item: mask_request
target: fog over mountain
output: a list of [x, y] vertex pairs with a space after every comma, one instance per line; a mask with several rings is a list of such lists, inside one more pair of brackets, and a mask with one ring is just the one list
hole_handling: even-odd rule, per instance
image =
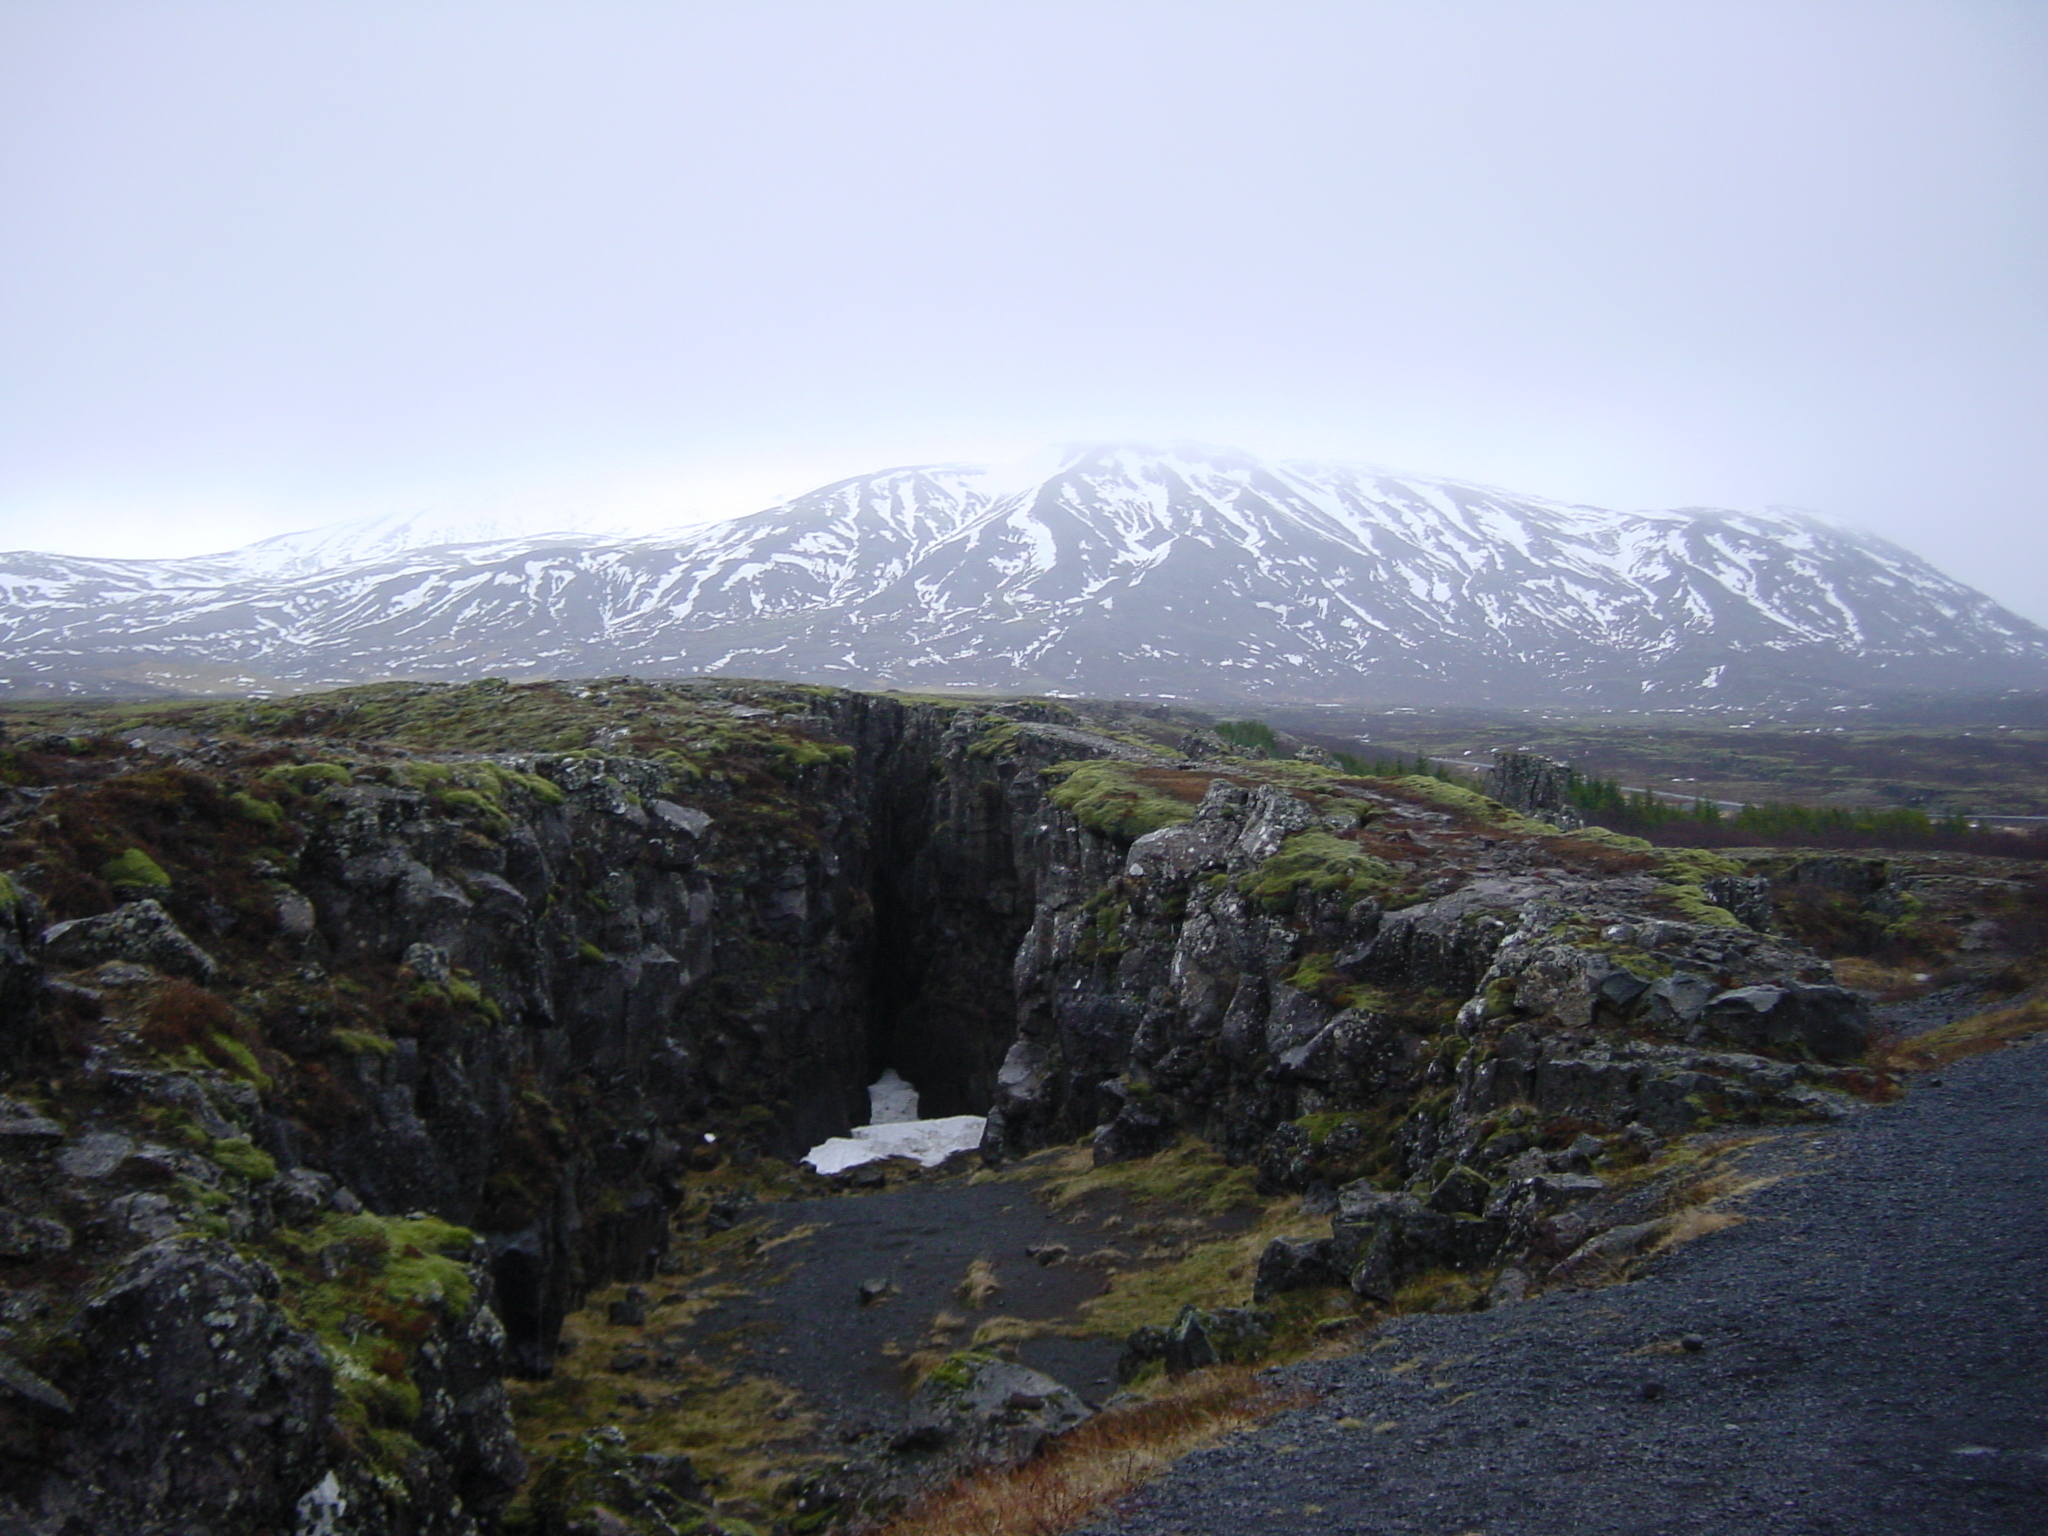
[[1908, 688], [2048, 687], [2048, 634], [1894, 544], [1801, 515], [1696, 508], [1624, 513], [1355, 465], [1275, 463], [1216, 449], [1085, 445], [1007, 469], [948, 464], [896, 468], [836, 483], [753, 515], [655, 537], [527, 536], [417, 545], [446, 532], [406, 518], [295, 535], [204, 558], [132, 562], [31, 553], [0, 556], [0, 686], [12, 693], [289, 690], [390, 677], [723, 674], [914, 688], [944, 686], [1237, 703], [1330, 702], [1665, 704], [1745, 703]]

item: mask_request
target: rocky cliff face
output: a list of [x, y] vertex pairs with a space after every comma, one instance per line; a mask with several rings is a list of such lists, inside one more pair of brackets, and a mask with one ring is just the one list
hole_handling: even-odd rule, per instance
[[1275, 1180], [1295, 1187], [1350, 1171], [1407, 1179], [1446, 1159], [1485, 1165], [1509, 1154], [1486, 1149], [1501, 1111], [1526, 1104], [1548, 1118], [1677, 1130], [1729, 1104], [1789, 1103], [1864, 1047], [1863, 1006], [1810, 951], [1746, 927], [1705, 892], [1716, 880], [1747, 896], [1749, 883], [1708, 855], [1662, 853], [1606, 833], [1563, 835], [1468, 792], [1416, 778], [1385, 787], [1297, 771], [1291, 783], [1243, 783], [1259, 774], [1214, 774], [1187, 820], [1138, 836], [1104, 880], [1077, 856], [1071, 886], [1048, 883], [1018, 962], [1020, 1022], [992, 1119], [992, 1150], [1094, 1132], [1101, 1159], [1143, 1154], [1184, 1128], [1269, 1167]]
[[990, 1112], [990, 1157], [1093, 1134], [1099, 1159], [1138, 1156], [1192, 1130], [1293, 1189], [1353, 1182], [1433, 1190], [1458, 1168], [1487, 1186], [1519, 1155], [1573, 1130], [1814, 1112], [1863, 1037], [1860, 1006], [1810, 953], [1736, 920], [1758, 891], [1732, 863], [1552, 828], [1431, 780], [1355, 780], [1313, 763], [1208, 758], [1219, 742], [1170, 712], [900, 699], [770, 685], [654, 685], [380, 687], [291, 702], [104, 717], [104, 731], [25, 735], [0, 750], [1, 1159], [0, 1516], [27, 1531], [464, 1532], [487, 1529], [524, 1473], [498, 1377], [549, 1370], [561, 1317], [594, 1284], [644, 1277], [661, 1264], [679, 1176], [691, 1165], [794, 1153], [864, 1114], [863, 1085], [891, 1065], [919, 1084], [927, 1113]]

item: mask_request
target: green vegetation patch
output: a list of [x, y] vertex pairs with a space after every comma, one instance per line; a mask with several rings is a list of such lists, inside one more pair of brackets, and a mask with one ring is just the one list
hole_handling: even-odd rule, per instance
[[1658, 877], [1667, 898], [1682, 917], [1691, 922], [1720, 927], [1742, 927], [1741, 922], [1726, 909], [1709, 901], [1702, 890], [1705, 882], [1716, 877], [1742, 874], [1742, 867], [1735, 859], [1700, 849], [1658, 849]]
[[277, 1231], [261, 1255], [277, 1269], [284, 1284], [280, 1302], [299, 1324], [314, 1333], [334, 1369], [342, 1403], [338, 1417], [374, 1458], [378, 1449], [403, 1449], [374, 1439], [377, 1432], [404, 1431], [417, 1417], [421, 1397], [410, 1372], [413, 1359], [439, 1323], [464, 1317], [475, 1302], [474, 1284], [465, 1259], [474, 1239], [468, 1230], [432, 1217], [388, 1217], [365, 1214], [331, 1216], [310, 1229]]
[[171, 887], [172, 881], [167, 872], [142, 849], [130, 847], [101, 865], [100, 875], [109, 885], [165, 891]]
[[302, 795], [314, 793], [329, 786], [353, 784], [353, 776], [349, 768], [339, 763], [320, 761], [300, 764], [282, 764], [267, 769], [261, 776], [265, 783]]
[[252, 1183], [268, 1182], [276, 1177], [277, 1169], [274, 1160], [244, 1136], [213, 1141], [208, 1151], [211, 1160], [227, 1171]]
[[1055, 781], [1049, 795], [1054, 803], [1074, 815], [1088, 830], [1127, 843], [1149, 832], [1190, 820], [1193, 807], [1139, 781], [1135, 765], [1114, 759], [1060, 763], [1043, 771]]
[[235, 810], [244, 819], [266, 828], [278, 828], [284, 824], [284, 811], [273, 801], [259, 798], [246, 792], [235, 792], [229, 798]]
[[1260, 1206], [1255, 1167], [1232, 1165], [1215, 1148], [1191, 1136], [1185, 1136], [1152, 1157], [1094, 1167], [1088, 1144], [1063, 1152], [1039, 1187], [1041, 1196], [1055, 1209], [1064, 1209], [1091, 1199], [1120, 1199], [1139, 1205], [1184, 1207], [1211, 1215]]
[[1399, 872], [1386, 861], [1361, 850], [1356, 845], [1325, 832], [1311, 831], [1290, 836], [1275, 855], [1238, 879], [1238, 889], [1270, 911], [1288, 911], [1302, 892], [1363, 894], [1392, 887], [1399, 882]]
[[1396, 781], [1398, 787], [1415, 798], [1429, 802], [1466, 819], [1507, 831], [1534, 836], [1556, 836], [1560, 830], [1553, 825], [1518, 813], [1476, 790], [1432, 776], [1411, 775]]
[[980, 759], [993, 759], [1003, 756], [1014, 747], [1022, 731], [1021, 722], [1001, 716], [990, 716], [982, 721], [973, 740], [968, 745], [967, 752], [970, 757]]

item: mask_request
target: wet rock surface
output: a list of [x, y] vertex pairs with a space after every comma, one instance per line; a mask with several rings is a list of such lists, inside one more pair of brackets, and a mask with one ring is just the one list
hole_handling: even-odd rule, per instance
[[1244, 1531], [1406, 1535], [1482, 1529], [1491, 1536], [1675, 1536], [1689, 1532], [2021, 1535], [2048, 1523], [2048, 1411], [2035, 1387], [2048, 1347], [2048, 1217], [2036, 1196], [2048, 1174], [2042, 1107], [2048, 1086], [2048, 1048], [2032, 1043], [1976, 1059], [1839, 1129], [1788, 1133], [1755, 1150], [1755, 1174], [1780, 1180], [1745, 1199], [1748, 1222], [1669, 1252], [1632, 1284], [1592, 1290], [1565, 1288], [1476, 1315], [1410, 1317], [1386, 1324], [1364, 1356], [1286, 1370], [1322, 1394], [1316, 1405], [1193, 1457], [1134, 1498], [1119, 1517], [1087, 1527], [1098, 1536]]

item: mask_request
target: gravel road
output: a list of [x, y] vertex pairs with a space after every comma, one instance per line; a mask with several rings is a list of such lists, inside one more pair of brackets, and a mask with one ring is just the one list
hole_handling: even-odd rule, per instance
[[2048, 1044], [2006, 1048], [1921, 1080], [1906, 1100], [1822, 1131], [1782, 1135], [1750, 1154], [1755, 1170], [1784, 1176], [1742, 1202], [1750, 1220], [1664, 1255], [1634, 1284], [1557, 1294], [1479, 1314], [1404, 1318], [1382, 1330], [1365, 1354], [1289, 1370], [1324, 1393], [1318, 1403], [1188, 1459], [1091, 1530], [1099, 1536], [1258, 1532], [1526, 1536], [1835, 1533], [1852, 1536], [2048, 1533]]

